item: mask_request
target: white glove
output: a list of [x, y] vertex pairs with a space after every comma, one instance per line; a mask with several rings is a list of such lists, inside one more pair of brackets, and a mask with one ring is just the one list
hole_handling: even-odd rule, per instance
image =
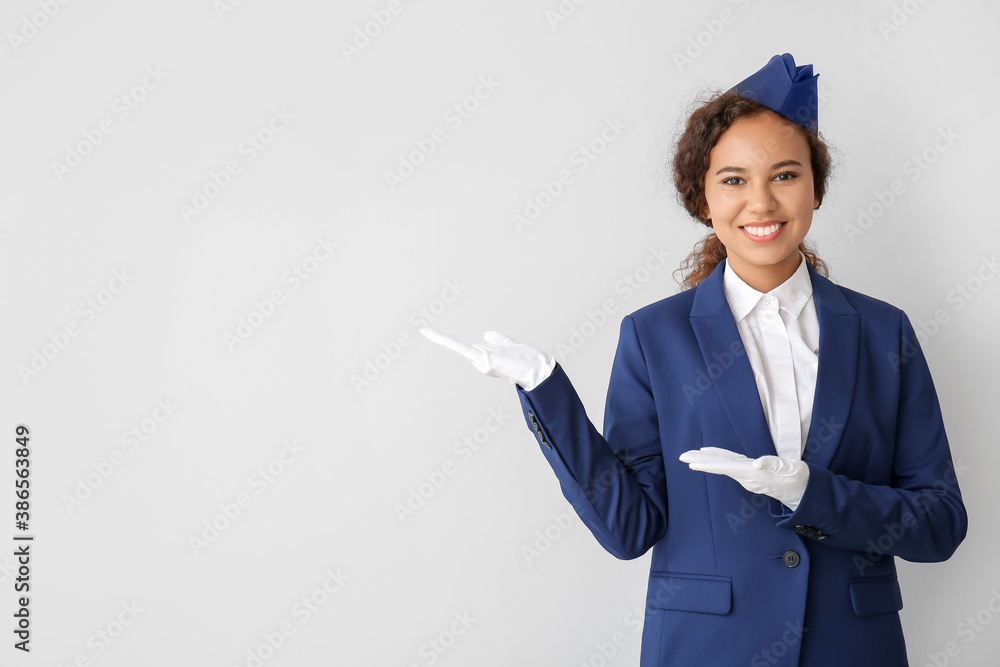
[[555, 361], [551, 356], [526, 345], [519, 343], [499, 332], [491, 331], [484, 334], [485, 344], [469, 344], [429, 328], [424, 328], [419, 331], [431, 341], [449, 349], [469, 360], [480, 371], [490, 376], [505, 378], [529, 391], [537, 386], [551, 374], [555, 367]]
[[680, 455], [679, 460], [690, 465], [690, 469], [709, 473], [726, 475], [737, 481], [748, 491], [769, 496], [778, 500], [794, 511], [800, 503], [808, 482], [809, 472], [808, 465], [802, 461], [772, 456], [765, 456], [755, 459], [724, 449], [715, 447], [704, 447], [699, 450], [690, 450]]

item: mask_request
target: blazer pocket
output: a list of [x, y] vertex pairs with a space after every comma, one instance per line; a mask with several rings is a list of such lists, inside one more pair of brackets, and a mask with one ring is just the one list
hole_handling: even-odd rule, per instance
[[732, 577], [675, 573], [659, 571], [652, 571], [650, 577], [647, 606], [654, 609], [696, 612], [724, 615], [730, 612], [732, 600]]
[[902, 609], [903, 605], [898, 580], [896, 574], [891, 574], [872, 578], [854, 579], [849, 582], [851, 599], [854, 611], [858, 616], [863, 617], [886, 613], [897, 612]]

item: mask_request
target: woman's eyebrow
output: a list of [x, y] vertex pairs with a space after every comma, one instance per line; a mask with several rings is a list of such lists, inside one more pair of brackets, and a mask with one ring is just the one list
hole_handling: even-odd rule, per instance
[[[796, 166], [801, 167], [803, 164], [796, 160], [785, 160], [776, 163], [771, 166], [771, 170], [780, 169], [789, 166]], [[717, 171], [716, 175], [729, 172], [733, 173], [742, 174], [747, 173], [748, 169], [742, 167], [730, 166], [726, 166]]]

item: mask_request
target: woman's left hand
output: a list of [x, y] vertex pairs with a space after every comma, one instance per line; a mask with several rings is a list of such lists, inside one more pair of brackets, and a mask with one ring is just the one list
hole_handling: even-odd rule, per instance
[[704, 447], [698, 450], [688, 450], [678, 458], [693, 470], [729, 476], [750, 492], [767, 495], [778, 500], [793, 511], [797, 508], [804, 494], [808, 482], [809, 472], [808, 465], [802, 461], [772, 456], [765, 456], [755, 459], [724, 449], [715, 447]]

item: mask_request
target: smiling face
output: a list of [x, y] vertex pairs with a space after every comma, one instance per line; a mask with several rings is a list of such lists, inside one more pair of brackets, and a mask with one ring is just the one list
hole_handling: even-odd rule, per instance
[[705, 177], [705, 197], [707, 204], [703, 217], [710, 220], [715, 233], [726, 248], [729, 266], [749, 285], [763, 292], [769, 291], [783, 282], [795, 272], [799, 262], [798, 247], [811, 227], [813, 211], [820, 203], [815, 196], [809, 146], [805, 138], [789, 123], [769, 110], [755, 117], [740, 119], [724, 132], [710, 152], [710, 165]]

